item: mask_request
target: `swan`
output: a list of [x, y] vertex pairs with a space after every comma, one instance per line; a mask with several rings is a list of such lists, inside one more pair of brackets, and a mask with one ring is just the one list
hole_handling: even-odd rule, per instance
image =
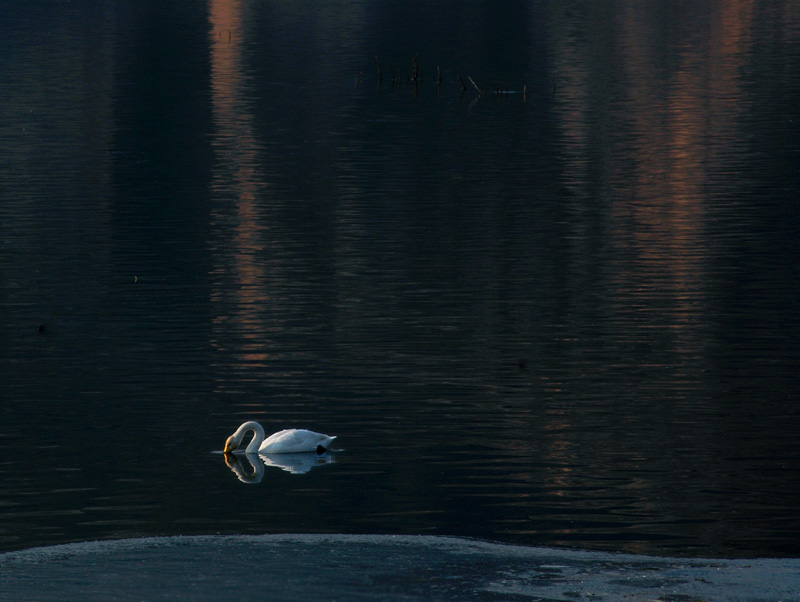
[[303, 429], [286, 429], [273, 434], [265, 439], [265, 431], [259, 423], [254, 421], [246, 421], [226, 440], [224, 451], [227, 454], [238, 448], [243, 438], [248, 431], [253, 431], [254, 435], [246, 449], [246, 453], [278, 454], [284, 453], [315, 452], [319, 454], [326, 452], [335, 437]]

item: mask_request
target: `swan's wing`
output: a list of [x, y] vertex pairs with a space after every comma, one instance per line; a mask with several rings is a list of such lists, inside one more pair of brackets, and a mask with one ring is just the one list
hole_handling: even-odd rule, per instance
[[296, 446], [306, 439], [302, 436], [306, 431], [295, 429], [286, 429], [275, 433], [266, 438], [260, 447], [261, 451], [278, 445], [285, 446]]
[[303, 429], [286, 429], [273, 434], [264, 441], [259, 448], [259, 452], [264, 453], [291, 453], [316, 451], [318, 445], [327, 446], [332, 439], [326, 435]]

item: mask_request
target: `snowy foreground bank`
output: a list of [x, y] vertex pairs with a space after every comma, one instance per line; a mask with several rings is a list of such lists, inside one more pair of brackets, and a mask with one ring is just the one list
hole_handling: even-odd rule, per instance
[[800, 601], [800, 559], [768, 559], [740, 560], [667, 558], [503, 545], [450, 537], [353, 535], [268, 535], [260, 536], [209, 536], [149, 538], [71, 544], [0, 554], [0, 600], [272, 600], [276, 601], [313, 600], [336, 601], [387, 600], [506, 600], [670, 602], [760, 601]]

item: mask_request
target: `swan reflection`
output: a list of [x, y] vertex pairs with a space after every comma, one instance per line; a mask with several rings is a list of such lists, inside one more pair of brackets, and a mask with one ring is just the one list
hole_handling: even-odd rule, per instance
[[265, 466], [275, 467], [293, 474], [305, 474], [315, 467], [334, 462], [333, 455], [326, 453], [321, 455], [305, 453], [262, 454], [250, 453], [238, 454], [224, 453], [225, 462], [241, 482], [250, 484], [260, 483], [264, 475]]

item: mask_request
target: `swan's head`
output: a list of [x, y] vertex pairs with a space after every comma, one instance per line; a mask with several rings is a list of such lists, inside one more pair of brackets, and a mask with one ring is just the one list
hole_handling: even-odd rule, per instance
[[238, 449], [243, 440], [248, 432], [253, 432], [253, 437], [247, 447], [247, 453], [254, 453], [258, 451], [258, 447], [264, 439], [264, 431], [262, 426], [256, 422], [252, 421], [247, 421], [240, 426], [226, 441], [224, 449], [224, 453], [230, 453], [234, 450]]

